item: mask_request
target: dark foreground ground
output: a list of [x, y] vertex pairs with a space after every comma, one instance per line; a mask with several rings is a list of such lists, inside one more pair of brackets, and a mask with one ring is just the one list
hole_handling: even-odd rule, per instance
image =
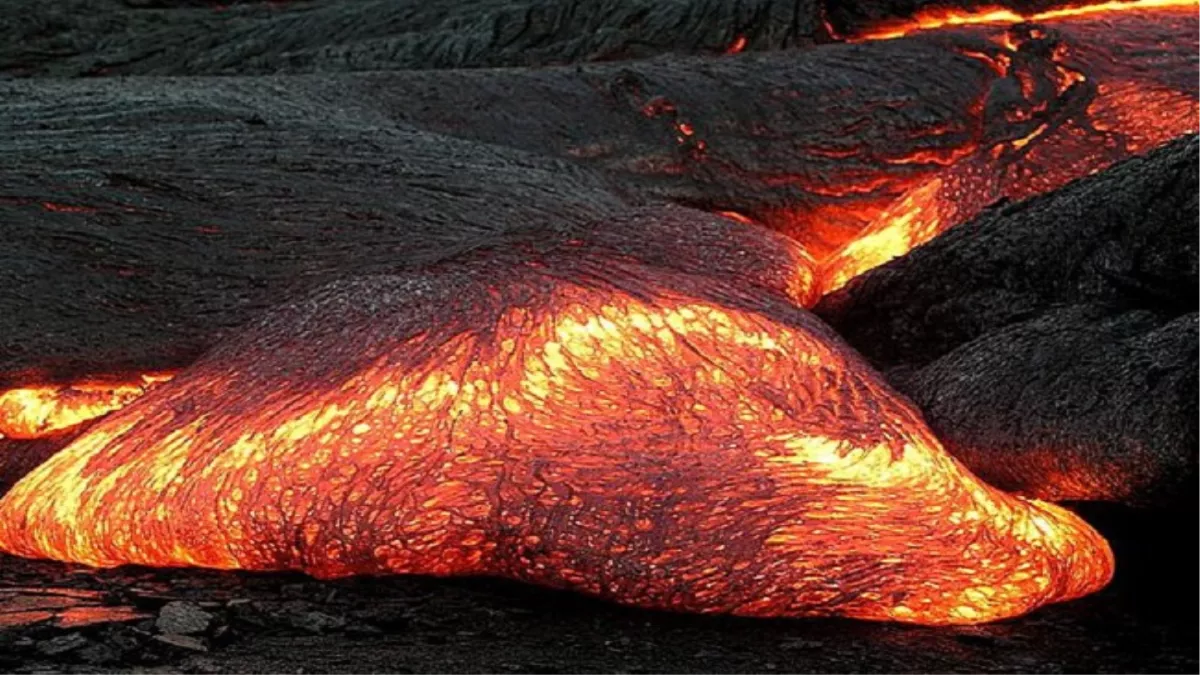
[[[0, 557], [0, 621], [14, 625], [0, 631], [0, 670], [15, 672], [764, 672], [844, 671], [923, 672], [1198, 672], [1196, 516], [1092, 507], [1085, 513], [1114, 542], [1119, 575], [1107, 590], [1079, 601], [1050, 607], [1019, 619], [980, 627], [930, 628], [836, 620], [760, 620], [672, 615], [627, 609], [571, 595], [489, 580], [443, 580], [407, 577], [319, 582], [299, 575], [222, 573], [190, 570], [126, 569], [107, 571]], [[83, 625], [77, 623], [107, 615], [109, 620]]]

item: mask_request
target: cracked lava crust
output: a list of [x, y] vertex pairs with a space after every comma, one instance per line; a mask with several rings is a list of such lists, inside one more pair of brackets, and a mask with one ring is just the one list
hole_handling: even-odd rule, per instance
[[579, 591], [640, 607], [759, 616], [831, 615], [935, 624], [992, 621], [1097, 590], [1112, 577], [1113, 558], [1106, 542], [1077, 516], [1050, 504], [1010, 496], [983, 484], [944, 451], [915, 410], [841, 340], [796, 303], [812, 290], [811, 260], [780, 235], [722, 218], [691, 215], [599, 224], [558, 243], [533, 242], [480, 252], [418, 272], [337, 282], [250, 325], [197, 363], [99, 422], [16, 485], [0, 502], [0, 550], [102, 566], [126, 564], [302, 571], [321, 577], [366, 574], [492, 575]]

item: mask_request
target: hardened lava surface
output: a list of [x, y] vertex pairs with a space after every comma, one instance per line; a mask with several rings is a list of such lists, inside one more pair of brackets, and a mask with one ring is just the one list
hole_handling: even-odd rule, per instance
[[[1114, 561], [1104, 540], [1075, 515], [1050, 504], [1010, 497], [981, 483], [944, 452], [917, 412], [819, 321], [796, 305], [798, 257], [778, 235], [702, 216], [694, 222], [647, 219], [607, 224], [554, 245], [530, 240], [405, 274], [344, 280], [266, 315], [170, 381], [102, 420], [16, 485], [0, 502], [0, 548], [15, 554], [110, 566], [128, 563], [258, 570], [300, 570], [320, 577], [396, 573], [497, 576], [585, 593], [640, 607], [759, 616], [832, 615], [933, 624], [974, 623], [1007, 617], [1096, 590], [1110, 579]], [[765, 267], [763, 260], [790, 260], [790, 267]], [[638, 254], [622, 248], [636, 232]]]

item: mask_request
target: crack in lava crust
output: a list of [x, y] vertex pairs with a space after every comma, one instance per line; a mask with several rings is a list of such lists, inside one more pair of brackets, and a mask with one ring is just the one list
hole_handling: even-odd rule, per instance
[[703, 276], [578, 241], [561, 250], [491, 251], [408, 275], [333, 283], [308, 300], [277, 310], [183, 373], [101, 422], [21, 481], [0, 503], [0, 549], [108, 567], [128, 563], [303, 571], [322, 577], [382, 573], [501, 576], [583, 592], [642, 607], [761, 616], [833, 615], [937, 624], [986, 622], [1094, 591], [1112, 576], [1113, 558], [1104, 540], [1075, 515], [1052, 505], [1010, 497], [981, 483], [942, 450], [916, 412], [829, 330], [787, 296], [782, 279], [736, 270], [739, 260], [771, 258], [760, 249], [785, 243], [716, 218], [679, 229], [639, 227], [623, 235], [685, 248], [703, 232], [725, 227]]

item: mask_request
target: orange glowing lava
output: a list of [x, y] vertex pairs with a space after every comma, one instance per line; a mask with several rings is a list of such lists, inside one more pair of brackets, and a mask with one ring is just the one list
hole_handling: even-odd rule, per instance
[[155, 373], [143, 375], [132, 381], [104, 382], [100, 381], [76, 383], [67, 385], [50, 385], [16, 388], [0, 392], [0, 438], [6, 437], [22, 439], [38, 438], [59, 432], [123, 407], [146, 392], [153, 385], [170, 379], [171, 374]]
[[[307, 301], [280, 309], [173, 380], [146, 393], [143, 385], [12, 390], [0, 396], [0, 434], [30, 438], [111, 412], [0, 498], [0, 550], [104, 566], [131, 563], [306, 572], [322, 577], [382, 573], [498, 576], [575, 590], [642, 607], [761, 616], [831, 615], [932, 624], [973, 623], [1004, 618], [1100, 589], [1113, 574], [1107, 543], [1075, 515], [1047, 503], [1011, 497], [980, 482], [945, 453], [916, 410], [802, 307], [994, 203], [1043, 193], [1197, 128], [1197, 96], [1073, 37], [1108, 27], [1064, 27], [1070, 20], [1140, 10], [1196, 10], [1198, 0], [1137, 0], [1065, 8], [1024, 16], [1005, 9], [925, 14], [861, 34], [859, 40], [893, 38], [924, 30], [1035, 21], [1059, 28], [1022, 25], [966, 37], [954, 48], [989, 78], [964, 108], [962, 124], [947, 124], [864, 159], [852, 140], [802, 150], [829, 164], [826, 174], [768, 175], [765, 185], [799, 185], [813, 197], [800, 247], [736, 212], [666, 233], [644, 223], [616, 236], [621, 244], [514, 259], [481, 255], [410, 275], [340, 282]], [[702, 161], [713, 125], [680, 119], [672, 102], [653, 98], [641, 110], [649, 118], [671, 114], [675, 140]], [[632, 242], [662, 249], [641, 259], [630, 253]]]
[[[856, 40], [890, 39], [920, 31], [1023, 22], [1046, 22], [1055, 29], [1025, 23], [982, 33], [995, 47], [960, 47], [960, 53], [981, 62], [1000, 79], [971, 115], [980, 115], [980, 129], [971, 142], [934, 154], [918, 151], [883, 162], [944, 165], [912, 179], [906, 191], [892, 201], [826, 205], [807, 218], [799, 237], [816, 255], [818, 296], [835, 291], [854, 277], [902, 255], [1000, 199], [1023, 199], [1050, 191], [1199, 128], [1200, 102], [1194, 90], [1181, 90], [1177, 75], [1156, 79], [1153, 67], [1126, 64], [1119, 55], [1158, 53], [1162, 63], [1193, 63], [1197, 42], [1197, 23], [1181, 19], [1181, 12], [1196, 12], [1199, 0], [1138, 0], [1066, 7], [1025, 16], [997, 7], [977, 11], [931, 10], [905, 22], [882, 25], [857, 36]], [[815, 248], [809, 244], [822, 231], [840, 232], [828, 222], [854, 221], [841, 210], [868, 224], [843, 237], [837, 248]], [[903, 184], [880, 173], [880, 184]]]
[[[18, 483], [0, 502], [0, 550], [103, 566], [126, 564], [303, 571], [322, 577], [367, 574], [493, 575], [578, 591], [641, 607], [758, 616], [831, 615], [932, 624], [975, 623], [1003, 618], [1094, 591], [1109, 581], [1114, 563], [1105, 541], [1079, 518], [1054, 505], [1011, 497], [982, 483], [946, 454], [914, 409], [820, 322], [783, 295], [744, 276], [691, 273], [583, 249], [519, 261], [485, 255], [403, 277], [374, 277], [335, 284], [308, 300], [276, 311], [174, 379], [102, 421]], [[740, 261], [749, 227], [721, 220], [731, 235], [711, 238], [711, 259]]]
[[1200, 6], [1200, 0], [1113, 0], [1108, 2], [1075, 5], [1029, 14], [1022, 14], [1007, 8], [997, 6], [985, 7], [972, 11], [950, 8], [934, 8], [918, 12], [914, 17], [901, 21], [885, 22], [854, 37], [853, 41], [893, 39], [919, 32], [959, 26], [1012, 24], [1026, 22], [1048, 22], [1079, 17], [1142, 10], [1194, 10]]
[[943, 181], [935, 178], [912, 190], [880, 215], [856, 238], [823, 262], [817, 274], [820, 286], [819, 294], [823, 295], [844, 286], [851, 279], [904, 254], [930, 240], [945, 228], [938, 203]]

